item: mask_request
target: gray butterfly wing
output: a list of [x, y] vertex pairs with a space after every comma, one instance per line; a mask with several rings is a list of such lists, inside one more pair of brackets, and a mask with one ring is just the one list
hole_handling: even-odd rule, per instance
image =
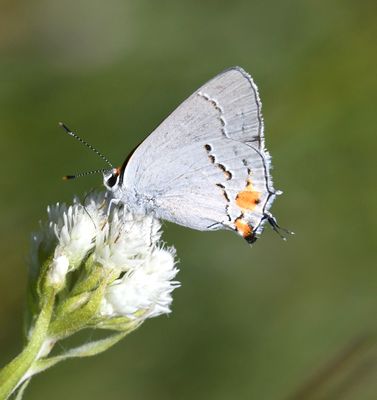
[[263, 119], [261, 113], [261, 104], [256, 86], [250, 76], [242, 68], [236, 67], [225, 71], [208, 82], [195, 92], [185, 101], [136, 149], [123, 172], [120, 197], [131, 208], [145, 212], [154, 212], [157, 217], [199, 230], [209, 230], [225, 228], [234, 229], [247, 239], [253, 238], [261, 231], [266, 214], [271, 205], [275, 195], [269, 171], [270, 167], [269, 156], [264, 147]]

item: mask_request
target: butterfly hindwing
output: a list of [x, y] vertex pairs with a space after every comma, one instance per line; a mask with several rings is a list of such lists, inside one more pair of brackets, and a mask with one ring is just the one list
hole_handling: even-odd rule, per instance
[[264, 147], [264, 136], [260, 102], [257, 89], [250, 76], [238, 66], [220, 74], [204, 85], [179, 106], [134, 152], [123, 173], [123, 186], [122, 191], [125, 203], [143, 208], [155, 212], [156, 216], [194, 229], [207, 230], [226, 228], [236, 230], [247, 239], [254, 238], [262, 228], [266, 213], [270, 207], [275, 196], [271, 178], [269, 156]]

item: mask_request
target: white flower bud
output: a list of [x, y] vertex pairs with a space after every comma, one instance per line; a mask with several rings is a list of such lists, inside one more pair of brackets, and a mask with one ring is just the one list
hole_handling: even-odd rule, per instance
[[48, 278], [50, 285], [57, 287], [61, 287], [65, 282], [65, 278], [68, 271], [69, 265], [69, 261], [67, 257], [63, 255], [53, 259], [53, 261], [49, 269], [48, 274]]
[[[103, 297], [99, 299], [99, 311], [93, 308], [102, 322], [108, 318], [122, 316], [139, 321], [169, 312], [172, 301], [172, 291], [181, 284], [173, 280], [179, 270], [175, 268], [174, 249], [163, 249], [161, 242], [160, 222], [151, 216], [134, 215], [121, 206], [114, 206], [109, 214], [109, 201], [104, 194], [92, 194], [86, 197], [85, 206], [76, 199], [71, 207], [59, 204], [48, 208], [49, 222], [43, 225], [41, 231], [33, 236], [32, 242], [31, 265], [33, 276], [37, 276], [41, 266], [48, 261], [47, 283], [60, 291], [65, 285], [67, 274], [74, 270], [79, 269], [81, 273], [74, 275], [69, 285], [74, 289], [76, 282], [79, 286], [80, 298], [88, 300], [104, 279], [109, 279]], [[69, 307], [82, 307], [76, 302], [68, 301]], [[63, 296], [68, 299], [70, 295], [69, 289]]]
[[115, 316], [125, 316], [131, 319], [138, 318], [141, 311], [141, 319], [153, 317], [166, 313], [170, 313], [170, 306], [172, 302], [172, 291], [176, 288], [180, 286], [179, 282], [172, 281], [178, 271], [175, 267], [173, 252], [164, 249], [156, 248], [145, 259], [142, 264], [132, 269], [120, 279], [114, 282], [108, 289], [101, 307], [102, 315]]
[[54, 226], [56, 235], [59, 242], [55, 250], [55, 257], [59, 257], [61, 255], [65, 255], [69, 260], [71, 265], [75, 267], [79, 264], [86, 255], [94, 246], [94, 240], [97, 231], [97, 227], [82, 205], [75, 204], [66, 211]]
[[104, 267], [121, 271], [127, 271], [130, 269], [142, 264], [149, 255], [153, 247], [161, 237], [159, 221], [149, 216], [137, 216], [130, 213], [123, 209], [115, 209], [112, 214], [111, 218], [101, 230], [97, 233], [96, 246], [93, 259]]

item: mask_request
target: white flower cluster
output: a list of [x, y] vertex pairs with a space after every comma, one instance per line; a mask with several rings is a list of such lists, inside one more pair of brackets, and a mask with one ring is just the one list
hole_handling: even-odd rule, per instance
[[107, 285], [98, 314], [101, 318], [122, 316], [131, 319], [143, 319], [170, 312], [173, 290], [181, 284], [173, 280], [178, 272], [174, 260], [175, 252], [174, 248], [165, 248], [161, 241], [160, 222], [151, 216], [136, 216], [127, 211], [124, 207], [112, 206], [109, 213], [109, 201], [104, 193], [86, 196], [84, 207], [76, 198], [70, 207], [58, 204], [48, 208], [48, 221], [32, 239], [31, 265], [33, 274], [37, 274], [41, 267], [43, 260], [50, 259], [48, 277], [50, 284], [56, 287], [64, 287], [68, 272], [83, 268], [88, 261], [114, 277]]

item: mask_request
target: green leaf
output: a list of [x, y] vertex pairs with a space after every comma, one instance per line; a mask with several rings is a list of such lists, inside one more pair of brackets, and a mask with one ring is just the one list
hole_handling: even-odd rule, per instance
[[21, 400], [25, 391], [26, 388], [30, 382], [30, 379], [28, 379], [24, 381], [17, 390], [15, 395], [14, 400]]
[[96, 355], [105, 351], [117, 343], [129, 333], [136, 329], [130, 327], [129, 330], [114, 334], [111, 335], [106, 338], [84, 344], [84, 345], [71, 349], [60, 355], [39, 360], [33, 365], [31, 373], [34, 375], [43, 371], [53, 366], [62, 361], [73, 358], [77, 358], [88, 357]]
[[130, 320], [129, 318], [123, 317], [113, 317], [115, 318], [107, 319], [109, 318], [99, 319], [91, 322], [91, 326], [94, 328], [117, 331], [124, 331], [130, 329], [131, 326], [133, 330], [141, 324], [140, 320]]
[[99, 287], [95, 290], [89, 293], [89, 299], [83, 306], [69, 313], [61, 313], [51, 323], [49, 331], [49, 336], [57, 339], [61, 339], [67, 337], [80, 330], [85, 328], [96, 315], [101, 304], [107, 284], [107, 279], [103, 279]]
[[92, 257], [89, 257], [85, 264], [79, 277], [77, 281], [74, 285], [71, 291], [71, 295], [78, 295], [83, 293], [92, 291], [98, 287], [106, 275], [106, 271], [100, 266], [94, 263]]
[[66, 299], [59, 304], [57, 305], [55, 313], [56, 317], [56, 318], [60, 318], [61, 316], [66, 315], [70, 313], [75, 311], [84, 305], [89, 301], [91, 294], [90, 292], [86, 292], [78, 295], [72, 296]]

